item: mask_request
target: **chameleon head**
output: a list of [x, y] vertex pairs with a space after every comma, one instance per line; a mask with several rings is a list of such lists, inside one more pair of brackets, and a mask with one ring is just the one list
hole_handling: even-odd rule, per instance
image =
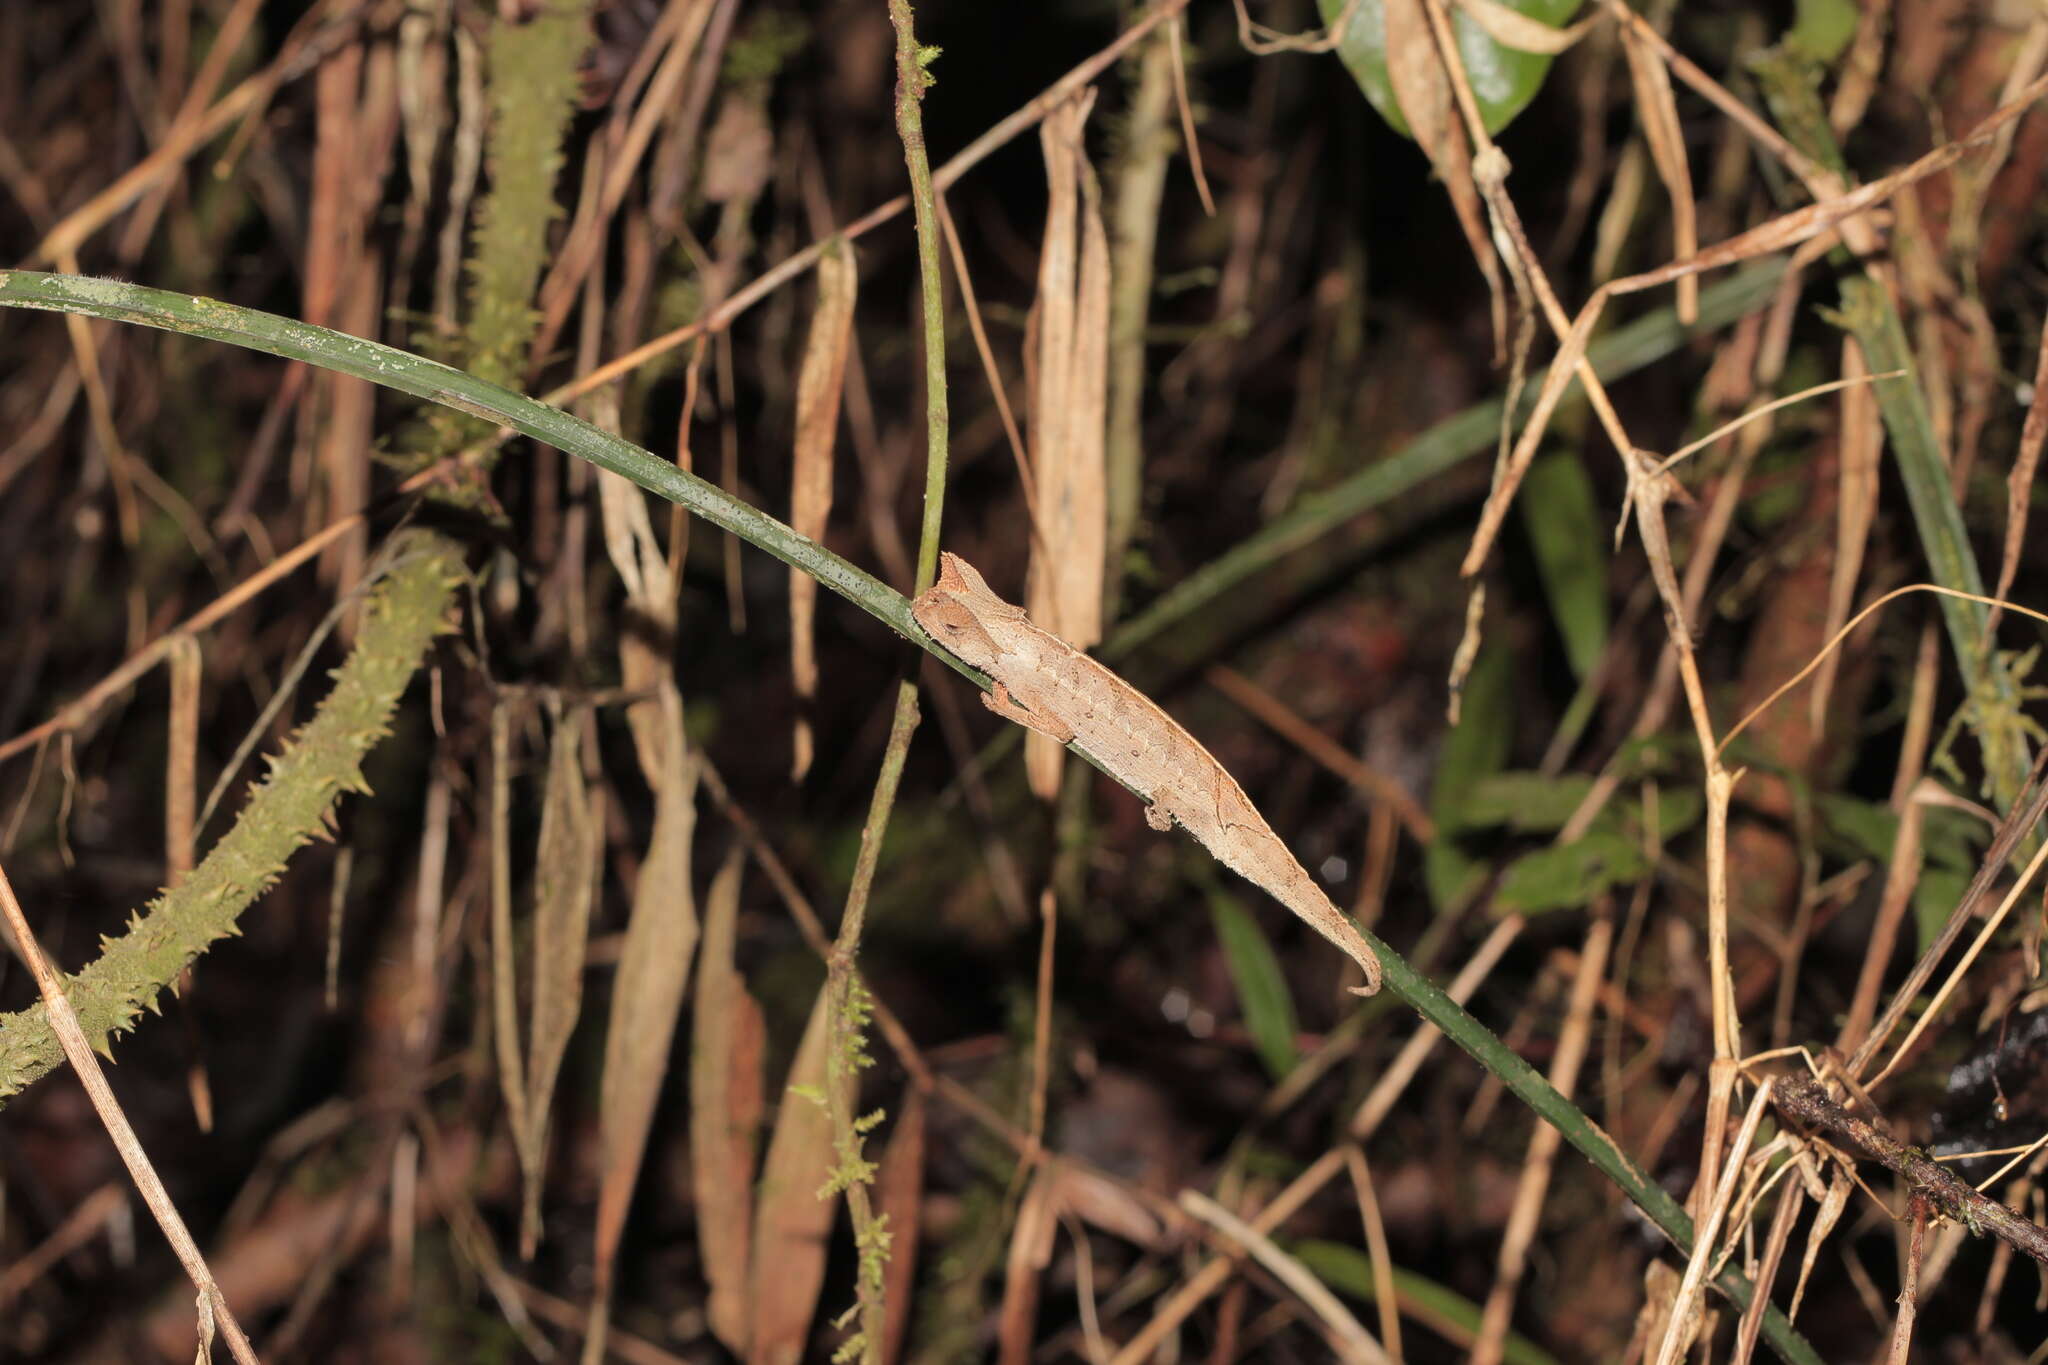
[[960, 557], [947, 553], [941, 556], [941, 573], [933, 586], [914, 600], [911, 607], [913, 618], [940, 644], [973, 667], [988, 671], [1002, 651], [983, 623], [986, 618], [1019, 612], [995, 596], [977, 572]]

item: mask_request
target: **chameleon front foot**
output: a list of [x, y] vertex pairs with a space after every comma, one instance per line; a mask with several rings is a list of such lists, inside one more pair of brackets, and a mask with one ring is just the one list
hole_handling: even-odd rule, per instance
[[1055, 717], [1032, 711], [1017, 702], [1003, 683], [996, 681], [991, 692], [982, 694], [982, 701], [987, 708], [997, 715], [1024, 726], [1030, 730], [1047, 735], [1063, 746], [1074, 739], [1074, 729]]

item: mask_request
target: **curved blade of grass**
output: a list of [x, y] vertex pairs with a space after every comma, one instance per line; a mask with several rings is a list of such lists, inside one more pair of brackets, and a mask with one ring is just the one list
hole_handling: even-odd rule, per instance
[[[1124, 657], [1288, 553], [1306, 547], [1344, 523], [1388, 501], [1475, 454], [1495, 447], [1501, 427], [1501, 400], [1489, 399], [1435, 424], [1393, 455], [1371, 462], [1340, 483], [1303, 499], [1290, 511], [1191, 574], [1110, 634], [1098, 653], [1109, 660]], [[1587, 349], [1587, 358], [1604, 382], [1613, 382], [1670, 354], [1692, 337], [1714, 330], [1767, 304], [1783, 271], [1783, 261], [1771, 259], [1743, 269], [1701, 292], [1698, 319], [1691, 327], [1678, 322], [1674, 309], [1660, 309], [1613, 331]], [[1530, 375], [1518, 413], [1528, 411], [1542, 386], [1544, 371]], [[5, 284], [0, 281], [0, 303], [8, 302]]]
[[1296, 1016], [1286, 981], [1273, 949], [1257, 921], [1245, 907], [1218, 886], [1210, 886], [1208, 896], [1212, 917], [1237, 993], [1247, 1030], [1264, 1066], [1275, 1081], [1284, 1079], [1299, 1059]]
[[798, 568], [977, 682], [986, 680], [928, 642], [910, 618], [907, 599], [877, 579], [734, 496], [642, 448], [559, 409], [447, 365], [365, 339], [211, 299], [85, 276], [17, 270], [0, 272], [0, 305], [76, 314], [135, 324], [233, 344], [363, 379], [506, 426], [618, 474]]
[[[747, 504], [649, 452], [557, 409], [445, 365], [363, 339], [220, 302], [113, 281], [14, 269], [0, 272], [0, 305], [88, 315], [218, 340], [343, 372], [493, 420], [619, 474], [802, 569], [978, 684], [986, 679], [928, 641], [909, 616], [907, 600], [878, 580]], [[1254, 570], [1492, 442], [1498, 429], [1499, 406], [1490, 402], [1442, 423], [1395, 458], [1381, 462], [1282, 519], [1198, 572], [1105, 644], [1104, 654], [1118, 655], [1213, 598]], [[1495, 1075], [1617, 1184], [1686, 1253], [1691, 1249], [1692, 1223], [1673, 1199], [1628, 1160], [1597, 1125], [1389, 946], [1368, 933], [1391, 989]], [[1604, 378], [1625, 373], [1671, 351], [1696, 329], [1681, 328], [1667, 309], [1620, 330], [1590, 351]], [[1783, 266], [1767, 261], [1702, 292], [1698, 330], [1719, 326], [1766, 300]], [[1772, 1307], [1765, 1318], [1765, 1337], [1793, 1365], [1819, 1365], [1820, 1358], [1780, 1311]], [[1730, 1269], [1716, 1283], [1744, 1307], [1753, 1293], [1747, 1280]]]
[[[1467, 1298], [1419, 1274], [1395, 1266], [1392, 1277], [1403, 1311], [1454, 1343], [1465, 1347], [1478, 1338], [1481, 1321], [1481, 1308]], [[1340, 1243], [1311, 1239], [1289, 1244], [1291, 1253], [1329, 1286], [1354, 1297], [1376, 1302], [1378, 1297], [1371, 1266], [1363, 1250]], [[1557, 1359], [1523, 1336], [1510, 1332], [1501, 1343], [1503, 1365], [1558, 1365]]]
[[[1385, 988], [1409, 1004], [1494, 1075], [1528, 1107], [1549, 1123], [1631, 1199], [1670, 1240], [1681, 1255], [1691, 1255], [1694, 1225], [1677, 1201], [1629, 1159], [1598, 1125], [1473, 1016], [1368, 930], [1363, 932], [1382, 962]], [[1767, 1308], [1763, 1333], [1782, 1358], [1794, 1365], [1820, 1365], [1821, 1357], [1778, 1308]], [[1748, 1280], [1733, 1269], [1724, 1271], [1714, 1283], [1738, 1307], [1747, 1308], [1754, 1291]]]

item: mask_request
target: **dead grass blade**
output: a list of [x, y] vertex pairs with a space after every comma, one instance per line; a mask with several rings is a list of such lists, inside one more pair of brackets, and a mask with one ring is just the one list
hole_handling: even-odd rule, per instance
[[[1101, 640], [1107, 540], [1107, 478], [1105, 462], [1109, 304], [1108, 249], [1095, 177], [1083, 147], [1083, 130], [1094, 101], [1092, 89], [1073, 98], [1049, 115], [1040, 128], [1049, 192], [1047, 223], [1037, 283], [1035, 367], [1031, 426], [1037, 511], [1043, 522], [1043, 547], [1035, 542], [1026, 595], [1031, 616], [1084, 650]], [[1043, 735], [1026, 738], [1027, 770], [1033, 792], [1049, 802], [1058, 792], [1064, 749]]]
[[1929, 1213], [1927, 1201], [1916, 1195], [1910, 1202], [1911, 1232], [1905, 1259], [1903, 1282], [1897, 1300], [1898, 1309], [1893, 1334], [1886, 1359], [1888, 1365], [1906, 1365], [1909, 1356], [1913, 1330], [1917, 1316], [1919, 1285]]
[[589, 713], [579, 708], [556, 718], [536, 856], [532, 991], [527, 1094], [527, 1128], [520, 1142], [525, 1187], [521, 1231], [522, 1259], [531, 1259], [540, 1235], [539, 1199], [544, 1163], [549, 1108], [565, 1052], [580, 1013], [584, 956], [601, 850], [598, 815], [583, 777], [581, 752]]
[[890, 1235], [889, 1257], [884, 1274], [885, 1316], [880, 1365], [892, 1365], [901, 1355], [906, 1336], [916, 1276], [920, 1229], [922, 1220], [926, 1134], [926, 1109], [923, 1091], [914, 1084], [906, 1087], [891, 1136], [880, 1163], [875, 1184], [875, 1204]]
[[176, 887], [192, 869], [194, 856], [197, 742], [202, 658], [196, 639], [182, 635], [172, 642], [169, 655], [170, 705], [165, 804], [166, 886]]
[[257, 1365], [253, 1348], [235, 1319], [219, 1287], [108, 1084], [60, 980], [45, 957], [4, 870], [0, 868], [0, 917], [37, 983], [52, 1029], [130, 1174], [199, 1293], [200, 1363], [210, 1359], [207, 1349], [217, 1320], [239, 1365]]
[[1481, 196], [1473, 178], [1471, 151], [1453, 113], [1454, 93], [1425, 11], [1426, 0], [1387, 0], [1384, 9], [1387, 78], [1409, 128], [1445, 187], [1479, 270], [1488, 284], [1497, 357], [1506, 355], [1508, 327], [1507, 296], [1493, 239], [1483, 216]]
[[491, 723], [491, 807], [490, 830], [492, 877], [491, 908], [492, 1006], [494, 1052], [500, 1088], [514, 1140], [524, 1165], [523, 1136], [528, 1128], [528, 1101], [519, 1024], [517, 959], [512, 913], [510, 802], [512, 701], [501, 698], [493, 708]]
[[1578, 22], [1563, 28], [1557, 28], [1522, 13], [1497, 0], [1454, 0], [1456, 8], [1464, 13], [1485, 33], [1503, 46], [1522, 52], [1550, 55], [1560, 54], [1575, 45], [1602, 17], [1597, 12]]
[[751, 1327], [749, 1296], [756, 1145], [763, 1104], [762, 1057], [764, 1030], [760, 1008], [746, 989], [733, 961], [744, 854], [737, 845], [716, 874], [707, 897], [692, 1033], [690, 1136], [698, 1237], [709, 1288], [707, 1316], [712, 1333], [734, 1354], [747, 1357]]
[[698, 939], [698, 918], [692, 890], [691, 847], [696, 825], [695, 798], [699, 768], [684, 744], [680, 697], [670, 686], [661, 698], [667, 715], [668, 754], [646, 857], [641, 866], [614, 987], [607, 1033], [600, 1116], [603, 1157], [595, 1235], [595, 1276], [591, 1328], [585, 1333], [584, 1362], [594, 1365], [603, 1358], [614, 1262], [633, 1189], [637, 1183]]
[[1775, 1078], [1766, 1078], [1759, 1086], [1729, 1154], [1710, 1205], [1698, 1223], [1693, 1249], [1673, 1306], [1671, 1323], [1666, 1331], [1657, 1359], [1657, 1365], [1674, 1365], [1686, 1347], [1684, 1325], [1697, 1311], [1709, 1266], [1714, 1262], [1721, 1231], [1751, 1142], [1768, 1103]]
[[[1496, 1365], [1502, 1358], [1515, 1297], [1526, 1266], [1529, 1248], [1536, 1236], [1562, 1134], [1554, 1125], [1538, 1120], [1532, 1129], [1514, 1203], [1500, 1243], [1495, 1282], [1484, 1307], [1480, 1333], [1470, 1358], [1474, 1365]], [[1572, 1097], [1590, 1040], [1593, 1009], [1603, 979], [1614, 934], [1612, 913], [1600, 913], [1588, 929], [1563, 1026], [1560, 1030], [1550, 1069], [1550, 1081], [1564, 1096]]]
[[1751, 1281], [1758, 1288], [1740, 1321], [1735, 1351], [1729, 1365], [1747, 1365], [1753, 1354], [1765, 1311], [1771, 1300], [1770, 1288], [1774, 1283], [1790, 1233], [1806, 1197], [1805, 1187], [1797, 1180], [1787, 1181], [1780, 1195], [1761, 1263]]
[[1921, 876], [1923, 860], [1922, 836], [1927, 802], [1910, 796], [1901, 811], [1879, 906], [1857, 983], [1836, 1044], [1845, 1054], [1856, 1050], [1865, 1037], [1875, 1015], [1877, 999], [1896, 944], [1897, 932]]
[[763, 1166], [753, 1237], [749, 1365], [796, 1365], [804, 1356], [811, 1322], [823, 1284], [829, 1240], [840, 1199], [820, 1197], [835, 1161], [825, 1092], [832, 992], [820, 989], [779, 1104], [776, 1125]]
[[[1994, 598], [2007, 598], [2016, 575], [2024, 543], [2034, 481], [2044, 441], [2048, 441], [2048, 320], [2044, 320], [2033, 378], [2031, 398], [2007, 482], [2007, 518], [2001, 565]], [[2002, 604], [1995, 604], [1988, 610], [1983, 637], [1988, 644], [2003, 612]]]
[[1399, 1301], [1393, 1275], [1393, 1264], [1375, 1187], [1362, 1147], [1348, 1143], [1343, 1149], [1368, 1247], [1374, 1281], [1376, 1306], [1379, 1312], [1382, 1342], [1389, 1357], [1398, 1362], [1402, 1357]]
[[[1855, 338], [1845, 337], [1842, 343], [1842, 370], [1845, 386], [1840, 402], [1837, 530], [1824, 635], [1832, 637], [1849, 617], [1870, 531], [1875, 519], [1884, 434], [1874, 390], [1865, 382], [1869, 369]], [[1809, 718], [1816, 731], [1822, 727], [1841, 656], [1830, 651], [1810, 693]], [[1996, 607], [1987, 619], [1987, 628], [1995, 624]], [[1996, 595], [2003, 597], [2005, 584]]]
[[1244, 1247], [1259, 1264], [1292, 1291], [1321, 1323], [1342, 1360], [1360, 1365], [1392, 1365], [1385, 1351], [1329, 1289], [1293, 1257], [1284, 1252], [1264, 1234], [1197, 1190], [1183, 1189], [1178, 1199], [1182, 1209]]
[[[1645, 45], [1634, 27], [1621, 28], [1622, 45], [1634, 92], [1636, 110], [1651, 157], [1671, 204], [1674, 254], [1679, 259], [1691, 257], [1698, 252], [1697, 212], [1692, 189], [1692, 177], [1667, 67]], [[1681, 323], [1690, 326], [1697, 318], [1698, 277], [1690, 275], [1677, 283], [1676, 312]]]
[[1057, 1166], [1042, 1163], [1034, 1174], [1019, 1207], [1006, 1258], [1004, 1293], [997, 1332], [999, 1365], [1030, 1365], [1036, 1334], [1036, 1319], [1043, 1271], [1049, 1262], [1059, 1221], [1055, 1198]]
[[676, 576], [654, 533], [642, 490], [621, 477], [601, 471], [597, 474], [605, 548], [625, 587], [630, 610], [640, 618], [644, 628], [623, 630], [618, 634], [622, 688], [651, 695], [626, 707], [640, 768], [651, 790], [660, 791], [666, 760], [666, 722], [660, 695], [674, 684], [669, 645], [674, 630]]
[[[821, 542], [832, 503], [835, 443], [858, 285], [857, 265], [851, 245], [835, 241], [818, 260], [818, 301], [797, 383], [790, 524], [798, 533]], [[818, 674], [813, 631], [817, 583], [813, 575], [791, 568], [790, 585], [792, 672], [799, 707], [793, 741], [793, 780], [805, 777], [814, 758], [810, 711], [815, 698]]]

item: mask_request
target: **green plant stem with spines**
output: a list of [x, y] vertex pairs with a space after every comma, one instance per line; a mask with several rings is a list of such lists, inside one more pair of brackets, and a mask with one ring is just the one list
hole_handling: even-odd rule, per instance
[[[159, 896], [118, 938], [105, 939], [100, 957], [65, 983], [89, 1038], [104, 1052], [208, 946], [237, 931], [238, 917], [275, 882], [292, 854], [325, 831], [341, 793], [366, 791], [361, 766], [370, 749], [386, 734], [392, 713], [433, 637], [442, 630], [464, 570], [461, 548], [436, 532], [407, 532], [392, 546], [389, 572], [370, 592], [354, 646], [314, 717], [286, 743], [233, 827], [180, 886]], [[41, 1005], [0, 1017], [0, 1100], [14, 1095], [64, 1060]]]
[[[444, 365], [365, 340], [231, 305], [117, 282], [25, 271], [0, 272], [0, 305], [73, 312], [224, 341], [351, 374], [491, 419], [621, 475], [807, 572], [967, 677], [987, 681], [929, 640], [909, 616], [907, 601], [887, 586], [744, 502], [640, 448], [571, 415]], [[1676, 1203], [1623, 1156], [1593, 1122], [1387, 945], [1368, 936], [1386, 971], [1387, 986], [1440, 1028], [1585, 1154], [1681, 1247], [1690, 1247], [1691, 1223]], [[1498, 404], [1484, 404], [1445, 425], [1367, 475], [1402, 461], [1402, 478], [1380, 477], [1372, 486], [1387, 497], [1490, 443], [1498, 426]], [[1268, 562], [1375, 503], [1353, 488], [1340, 515], [1324, 501], [1304, 507], [1279, 544], [1263, 532], [1252, 555], [1226, 554], [1240, 578], [1245, 558]], [[1692, 330], [1678, 327], [1667, 310], [1608, 338], [1610, 364], [1619, 355], [1618, 373], [1672, 351]], [[1701, 293], [1701, 325], [1718, 325], [1766, 300], [1779, 269], [1767, 263]], [[1816, 1365], [1820, 1358], [1775, 1308], [1766, 1317], [1765, 1334], [1784, 1357], [1798, 1365]], [[1730, 1270], [1716, 1281], [1740, 1303], [1748, 1302], [1748, 1283]], [[1203, 593], [1181, 596], [1174, 609], [1188, 611], [1222, 591], [1205, 583]], [[1467, 434], [1474, 440], [1469, 451], [1458, 447]], [[1160, 613], [1164, 598], [1141, 621]]]
[[[858, 1358], [868, 1365], [880, 1365], [886, 1310], [884, 1275], [890, 1246], [886, 1220], [875, 1213], [868, 1189], [874, 1167], [863, 1156], [864, 1136], [875, 1120], [856, 1119], [859, 1062], [865, 1056], [863, 1032], [868, 1016], [856, 969], [867, 905], [909, 748], [920, 719], [916, 682], [907, 677], [898, 682], [894, 712], [842, 920], [828, 965], [833, 1071], [827, 1094], [838, 1164], [830, 1185], [844, 1191], [858, 1254], [857, 1301], [860, 1329], [835, 1353], [835, 1360]], [[927, 446], [925, 496], [913, 591], [922, 592], [936, 576], [948, 462], [949, 422], [939, 230], [935, 194], [922, 126], [920, 101], [933, 82], [929, 68], [938, 50], [917, 45], [908, 0], [891, 0], [889, 11], [897, 42], [896, 122], [910, 182], [919, 258], [926, 387]]]

